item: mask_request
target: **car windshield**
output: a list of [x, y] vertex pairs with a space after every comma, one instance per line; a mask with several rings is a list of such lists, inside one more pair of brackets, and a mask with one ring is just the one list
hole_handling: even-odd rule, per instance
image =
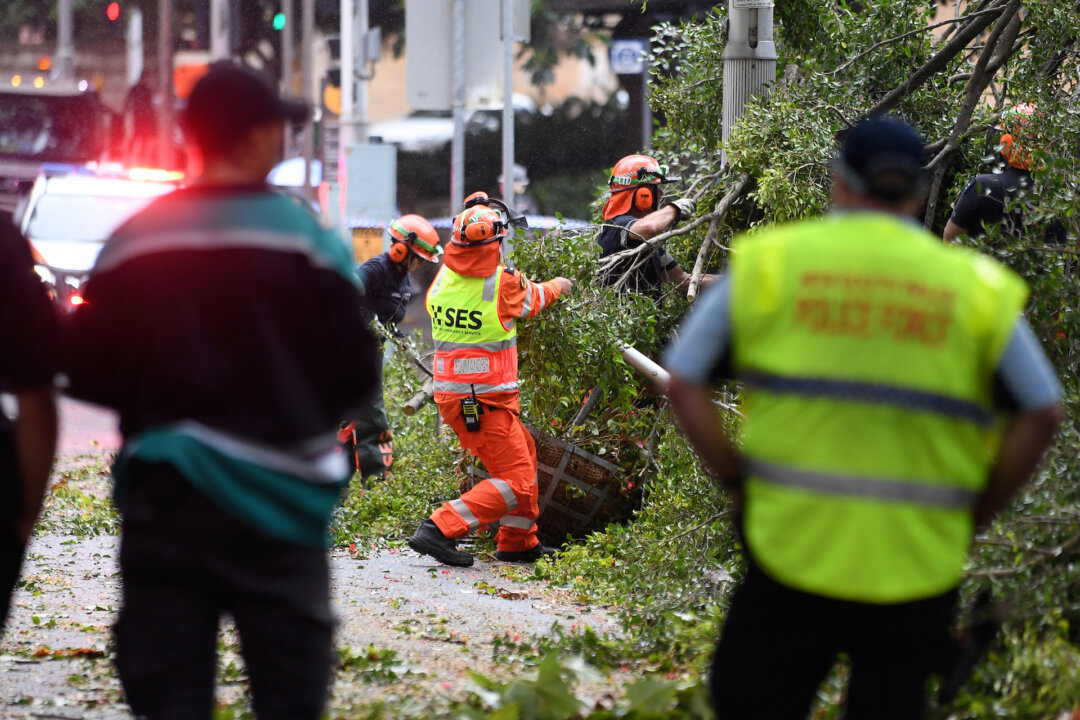
[[61, 162], [94, 160], [102, 149], [104, 140], [100, 109], [92, 96], [36, 96], [5, 93], [0, 96], [0, 158]]
[[27, 236], [33, 240], [80, 242], [103, 242], [125, 221], [149, 203], [154, 197], [138, 197], [44, 194], [35, 205], [32, 216], [27, 227]]

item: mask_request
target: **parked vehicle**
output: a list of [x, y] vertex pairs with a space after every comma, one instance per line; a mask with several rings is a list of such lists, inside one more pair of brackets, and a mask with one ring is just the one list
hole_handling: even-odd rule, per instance
[[49, 174], [52, 169], [46, 166], [47, 171], [36, 179], [29, 194], [14, 212], [15, 222], [30, 243], [36, 271], [48, 288], [51, 296], [62, 309], [69, 310], [83, 301], [79, 291], [108, 237], [124, 222], [156, 198], [172, 191], [178, 186], [178, 173], [136, 168], [125, 172], [123, 177], [103, 176], [85, 168], [59, 175]]
[[68, 83], [55, 84], [42, 77], [15, 73], [0, 83], [0, 212], [12, 212], [20, 199], [30, 188], [44, 163], [85, 163], [102, 160], [108, 150], [110, 132], [114, 131], [114, 113], [101, 103], [96, 94], [85, 89], [85, 81], [79, 85]]

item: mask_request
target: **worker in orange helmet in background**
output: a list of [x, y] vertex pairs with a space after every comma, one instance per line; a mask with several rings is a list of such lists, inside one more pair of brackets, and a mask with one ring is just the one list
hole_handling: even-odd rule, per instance
[[465, 201], [466, 209], [454, 220], [452, 238], [446, 249], [444, 265], [433, 280], [426, 299], [434, 343], [434, 398], [443, 421], [453, 428], [463, 446], [483, 462], [490, 476], [460, 497], [444, 504], [422, 523], [409, 541], [410, 548], [448, 565], [471, 567], [474, 556], [456, 548], [456, 540], [481, 526], [499, 521], [496, 558], [503, 561], [531, 562], [557, 551], [542, 545], [536, 536], [538, 509], [537, 461], [534, 441], [519, 418], [516, 330], [516, 320], [534, 316], [572, 289], [572, 281], [560, 276], [542, 283], [533, 282], [511, 267], [500, 264], [500, 245], [519, 221], [502, 202], [476, 192]]
[[[600, 245], [602, 258], [633, 248], [670, 229], [676, 224], [690, 219], [696, 212], [696, 202], [689, 198], [663, 199], [663, 184], [679, 180], [667, 177], [667, 169], [651, 156], [637, 154], [624, 157], [615, 164], [609, 182], [609, 196], [602, 209], [603, 225], [595, 241]], [[658, 298], [663, 281], [673, 281], [680, 290], [689, 287], [691, 277], [661, 244], [643, 263], [638, 256], [621, 260], [603, 276], [602, 283], [612, 285], [629, 270], [632, 274], [625, 286], [632, 291]], [[717, 277], [712, 274], [704, 274], [701, 280], [702, 288], [710, 285]]]
[[[943, 240], [953, 243], [961, 234], [976, 238], [984, 234], [989, 226], [1003, 224], [1009, 234], [1018, 238], [1032, 235], [1023, 218], [1023, 207], [1015, 203], [1031, 191], [1033, 184], [1031, 172], [1033, 163], [1032, 156], [1031, 125], [1037, 111], [1034, 104], [1018, 104], [1006, 111], [996, 129], [1002, 132], [998, 142], [1005, 166], [992, 173], [980, 174], [969, 181], [958, 198], [943, 233]], [[1051, 244], [1064, 244], [1066, 238], [1063, 224], [1053, 220], [1046, 229], [1044, 239]]]

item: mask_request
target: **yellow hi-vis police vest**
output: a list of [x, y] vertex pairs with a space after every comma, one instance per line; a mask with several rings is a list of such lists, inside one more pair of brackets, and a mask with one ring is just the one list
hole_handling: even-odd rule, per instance
[[444, 265], [431, 284], [426, 299], [426, 307], [432, 322], [432, 332], [435, 348], [433, 375], [435, 393], [460, 395], [514, 392], [518, 390], [516, 325], [512, 320], [506, 328], [498, 316], [498, 297], [505, 270], [500, 266], [489, 277], [469, 277], [458, 274]]
[[731, 260], [732, 365], [743, 386], [746, 493], [745, 529], [751, 557], [774, 579], [800, 590], [839, 599], [877, 603], [905, 602], [946, 592], [960, 581], [973, 532], [973, 507], [986, 482], [1000, 442], [1001, 423], [992, 410], [992, 377], [1028, 296], [1022, 279], [987, 257], [946, 245], [913, 224], [885, 213], [846, 213], [784, 227], [741, 241]]

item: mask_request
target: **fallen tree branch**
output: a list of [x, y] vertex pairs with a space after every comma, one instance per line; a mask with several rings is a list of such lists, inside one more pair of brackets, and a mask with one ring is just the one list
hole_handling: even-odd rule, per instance
[[703, 271], [704, 261], [710, 247], [714, 242], [719, 223], [733, 205], [736, 199], [744, 192], [750, 181], [750, 173], [743, 173], [739, 178], [734, 187], [718, 202], [711, 213], [712, 217], [704, 240], [700, 249], [693, 268], [687, 294], [688, 301], [692, 302], [696, 299]]
[[963, 23], [974, 17], [995, 12], [991, 9], [965, 15], [963, 18], [955, 18], [912, 30], [876, 43], [866, 50], [856, 55], [832, 71], [825, 73], [827, 75], [834, 75], [842, 71], [859, 60], [869, 55], [879, 48], [899, 41], [926, 31], [949, 25], [955, 25]]
[[1021, 0], [1010, 0], [1009, 4], [1001, 14], [989, 36], [973, 68], [965, 90], [965, 96], [946, 144], [928, 166], [934, 169], [923, 226], [928, 229], [932, 226], [936, 213], [942, 183], [952, 154], [959, 148], [959, 138], [968, 128], [975, 108], [980, 101], [993, 76], [1014, 50], [1014, 43], [1021, 29]]
[[656, 544], [657, 547], [669, 543], [705, 528], [718, 520], [725, 518], [731, 514], [731, 510], [725, 510], [715, 514], [703, 522], [692, 527], [687, 530], [665, 539], [659, 540]]
[[412, 417], [426, 404], [433, 399], [433, 379], [429, 378], [418, 392], [405, 403], [401, 407], [402, 412], [408, 417]]
[[915, 71], [900, 85], [891, 91], [868, 111], [867, 115], [872, 117], [884, 114], [896, 107], [904, 98], [924, 83], [932, 76], [941, 70], [958, 54], [965, 49], [970, 41], [978, 37], [1004, 10], [1005, 0], [995, 0], [987, 10], [971, 17], [965, 16], [967, 21], [951, 40], [927, 62]]

